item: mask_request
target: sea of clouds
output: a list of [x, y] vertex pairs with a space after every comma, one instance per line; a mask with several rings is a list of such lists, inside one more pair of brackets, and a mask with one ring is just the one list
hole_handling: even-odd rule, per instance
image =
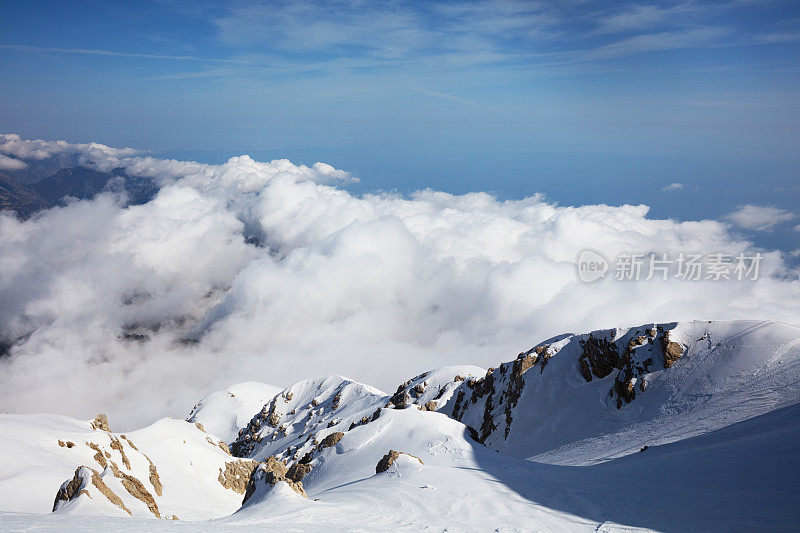
[[777, 251], [765, 251], [758, 281], [616, 281], [612, 276], [590, 285], [579, 282], [575, 264], [581, 249], [592, 248], [611, 258], [620, 253], [753, 252], [751, 244], [735, 234], [726, 222], [708, 220], [684, 222], [647, 219], [648, 207], [625, 205], [625, 191], [619, 191], [619, 205], [558, 206], [539, 196], [505, 202], [483, 192], [458, 196], [426, 189], [408, 197], [386, 193], [354, 196], [343, 186], [355, 178], [322, 162], [309, 167], [281, 160], [262, 163], [241, 155], [222, 165], [155, 159], [130, 150], [89, 144], [24, 140], [15, 135], [0, 135], [0, 151], [15, 170], [53, 158], [102, 170], [124, 168], [129, 175], [154, 177], [162, 188], [149, 204], [125, 207], [124, 200], [109, 193], [88, 201], [72, 201], [23, 222], [8, 213], [0, 214], [0, 336], [15, 343], [9, 355], [0, 359], [0, 410], [10, 412], [54, 412], [84, 418], [106, 411], [117, 428], [132, 428], [164, 415], [185, 416], [194, 402], [207, 393], [239, 381], [254, 380], [283, 385], [311, 376], [342, 374], [389, 390], [426, 369], [453, 364], [492, 366], [553, 335], [608, 327], [691, 319], [771, 319], [800, 324], [800, 282]]

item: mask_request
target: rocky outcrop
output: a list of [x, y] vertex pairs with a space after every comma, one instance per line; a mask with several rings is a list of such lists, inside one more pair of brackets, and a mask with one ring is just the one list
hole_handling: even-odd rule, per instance
[[[588, 339], [579, 341], [583, 351], [579, 359], [582, 368], [581, 372], [586, 381], [591, 381], [593, 375], [601, 379], [605, 378], [615, 370], [619, 368], [621, 360], [619, 352], [615, 343], [603, 338], [596, 338], [590, 333]], [[588, 368], [584, 371], [584, 366]]]
[[148, 491], [143, 483], [135, 477], [123, 472], [115, 471], [114, 473], [116, 477], [119, 477], [122, 484], [131, 496], [138, 499], [144, 503], [156, 518], [161, 518], [157, 504], [152, 494]]
[[61, 502], [70, 502], [80, 494], [84, 494], [90, 497], [88, 491], [85, 490], [86, 480], [83, 470], [88, 468], [83, 466], [77, 468], [72, 479], [64, 482], [58, 491], [54, 502], [52, 511], [56, 510]]
[[99, 472], [92, 469], [90, 469], [92, 473], [91, 478], [92, 484], [113, 504], [119, 507], [130, 515], [132, 514], [118, 495], [111, 490], [104, 482]]
[[90, 423], [93, 430], [97, 430], [109, 432], [110, 431], [109, 426], [108, 420], [106, 415], [101, 413], [96, 416]]
[[110, 447], [114, 450], [119, 451], [123, 465], [129, 470], [131, 469], [130, 462], [119, 439], [115, 438], [116, 437], [111, 437]]
[[218, 481], [224, 487], [240, 494], [245, 494], [249, 482], [253, 472], [259, 464], [255, 461], [242, 459], [236, 461], [226, 462], [224, 470], [220, 467]]
[[403, 452], [399, 452], [391, 449], [388, 453], [383, 456], [376, 466], [376, 474], [379, 474], [388, 470], [401, 455], [405, 455], [419, 461], [420, 464], [425, 464], [417, 457]]
[[683, 346], [676, 342], [671, 341], [669, 337], [669, 330], [663, 333], [661, 338], [662, 348], [664, 356], [664, 367], [667, 368], [671, 367], [676, 361], [682, 357], [684, 350]]
[[150, 461], [149, 470], [149, 480], [155, 491], [158, 496], [162, 496], [163, 488], [160, 478], [158, 474], [156, 466]]
[[100, 446], [93, 442], [86, 442], [86, 445], [94, 451], [96, 452], [93, 457], [103, 469], [109, 465], [107, 459], [110, 458], [110, 454], [104, 453]]
[[313, 467], [307, 463], [296, 462], [289, 468], [286, 474], [287, 479], [298, 482], [302, 480], [309, 473], [310, 473]]
[[288, 470], [285, 462], [273, 456], [269, 456], [263, 463], [257, 463], [257, 466], [250, 477], [244, 492], [243, 504], [248, 501], [255, 492], [258, 486], [262, 484], [273, 486], [280, 482], [285, 482], [297, 493], [306, 498], [308, 498], [301, 481], [292, 479], [287, 476]]
[[92, 497], [88, 490], [88, 486], [89, 482], [104, 496], [112, 503], [130, 515], [132, 514], [121, 498], [108, 487], [103, 480], [101, 475], [98, 471], [86, 466], [80, 466], [76, 470], [72, 479], [64, 482], [58, 491], [53, 506], [53, 511], [56, 511], [60, 506], [77, 498], [81, 495]]
[[467, 410], [473, 409], [472, 405], [482, 403], [480, 423], [468, 424], [471, 436], [480, 443], [485, 443], [486, 439], [498, 428], [496, 408], [503, 405], [504, 433], [507, 438], [513, 419], [513, 409], [517, 404], [525, 385], [524, 374], [538, 366], [542, 375], [549, 359], [556, 353], [547, 345], [540, 345], [518, 355], [514, 361], [501, 364], [498, 368], [490, 368], [482, 379], [469, 378], [463, 381], [457, 390], [451, 414], [453, 418], [463, 421]]
[[348, 431], [353, 429], [357, 427], [365, 425], [376, 420], [380, 417], [381, 412], [381, 408], [379, 408], [370, 416], [366, 416], [362, 417], [359, 421], [354, 421], [349, 425]]
[[[452, 394], [452, 400], [447, 403], [444, 412], [467, 425], [471, 436], [480, 443], [487, 444], [498, 433], [507, 441], [513, 427], [515, 411], [526, 386], [530, 386], [532, 379], [549, 379], [544, 371], [553, 357], [559, 357], [559, 375], [575, 372], [580, 380], [586, 383], [608, 379], [610, 405], [620, 409], [625, 405], [634, 401], [637, 395], [645, 392], [652, 372], [670, 367], [685, 352], [682, 345], [670, 339], [669, 332], [676, 324], [644, 326], [627, 330], [609, 330], [593, 332], [586, 335], [565, 335], [534, 347], [518, 355], [516, 359], [489, 370], [483, 378], [469, 378], [459, 384]], [[529, 372], [538, 367], [537, 378], [531, 378]], [[563, 357], [578, 359], [564, 363]], [[567, 354], [558, 356], [567, 347]]]
[[334, 446], [344, 437], [344, 432], [335, 432], [326, 436], [318, 445], [318, 449], [323, 449]]

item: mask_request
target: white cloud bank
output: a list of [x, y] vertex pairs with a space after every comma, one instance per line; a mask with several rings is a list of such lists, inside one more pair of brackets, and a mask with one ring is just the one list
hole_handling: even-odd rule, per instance
[[513, 357], [523, 348], [558, 333], [645, 322], [690, 319], [769, 318], [800, 323], [800, 282], [785, 267], [778, 252], [766, 252], [758, 282], [691, 282], [675, 280], [626, 283], [608, 279], [588, 286], [577, 281], [575, 261], [582, 248], [593, 248], [610, 257], [622, 252], [742, 252], [751, 246], [728, 233], [726, 224], [714, 221], [684, 222], [647, 219], [647, 206], [607, 206], [559, 207], [536, 196], [517, 201], [500, 201], [483, 192], [459, 196], [427, 190], [407, 198], [389, 194], [355, 196], [328, 183], [350, 179], [349, 175], [326, 165], [296, 166], [283, 159], [261, 164], [244, 155], [219, 166], [148, 158], [98, 145], [70, 145], [0, 136], [0, 152], [23, 158], [70, 150], [91, 165], [102, 168], [126, 167], [131, 174], [156, 175], [164, 187], [149, 204], [122, 208], [109, 195], [54, 208], [27, 222], [0, 215], [0, 330], [8, 338], [20, 339], [9, 357], [0, 360], [0, 410], [59, 412], [86, 418], [104, 410], [123, 427], [143, 423], [166, 413], [181, 417], [205, 393], [245, 379], [284, 385], [309, 376], [340, 373], [388, 388], [425, 369], [460, 362], [488, 366]]
[[17, 159], [11, 158], [0, 153], [0, 170], [20, 170], [26, 168], [27, 166], [25, 162]]
[[794, 219], [795, 215], [788, 211], [776, 207], [764, 206], [759, 206], [747, 204], [726, 216], [725, 219], [738, 226], [744, 229], [756, 231], [767, 231], [779, 224]]

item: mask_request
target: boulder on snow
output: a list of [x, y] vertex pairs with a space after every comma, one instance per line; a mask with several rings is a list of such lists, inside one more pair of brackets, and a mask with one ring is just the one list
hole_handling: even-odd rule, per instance
[[403, 452], [399, 452], [394, 450], [390, 450], [378, 463], [376, 466], [376, 474], [379, 474], [388, 470], [395, 462], [399, 458], [403, 455], [416, 460], [421, 465], [425, 464], [417, 457]]
[[335, 432], [326, 436], [318, 445], [318, 449], [323, 449], [334, 446], [344, 437], [344, 432]]

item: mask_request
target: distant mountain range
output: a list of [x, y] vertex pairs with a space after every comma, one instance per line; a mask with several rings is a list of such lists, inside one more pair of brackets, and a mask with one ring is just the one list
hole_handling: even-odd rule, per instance
[[79, 167], [64, 168], [47, 177], [39, 178], [32, 173], [25, 174], [5, 172], [0, 172], [0, 210], [8, 210], [16, 212], [21, 219], [25, 219], [42, 210], [58, 205], [64, 198], [90, 199], [104, 191], [124, 195], [126, 205], [137, 205], [146, 203], [153, 198], [159, 189], [154, 179], [130, 176], [121, 168], [108, 172], [104, 172], [85, 167]]

